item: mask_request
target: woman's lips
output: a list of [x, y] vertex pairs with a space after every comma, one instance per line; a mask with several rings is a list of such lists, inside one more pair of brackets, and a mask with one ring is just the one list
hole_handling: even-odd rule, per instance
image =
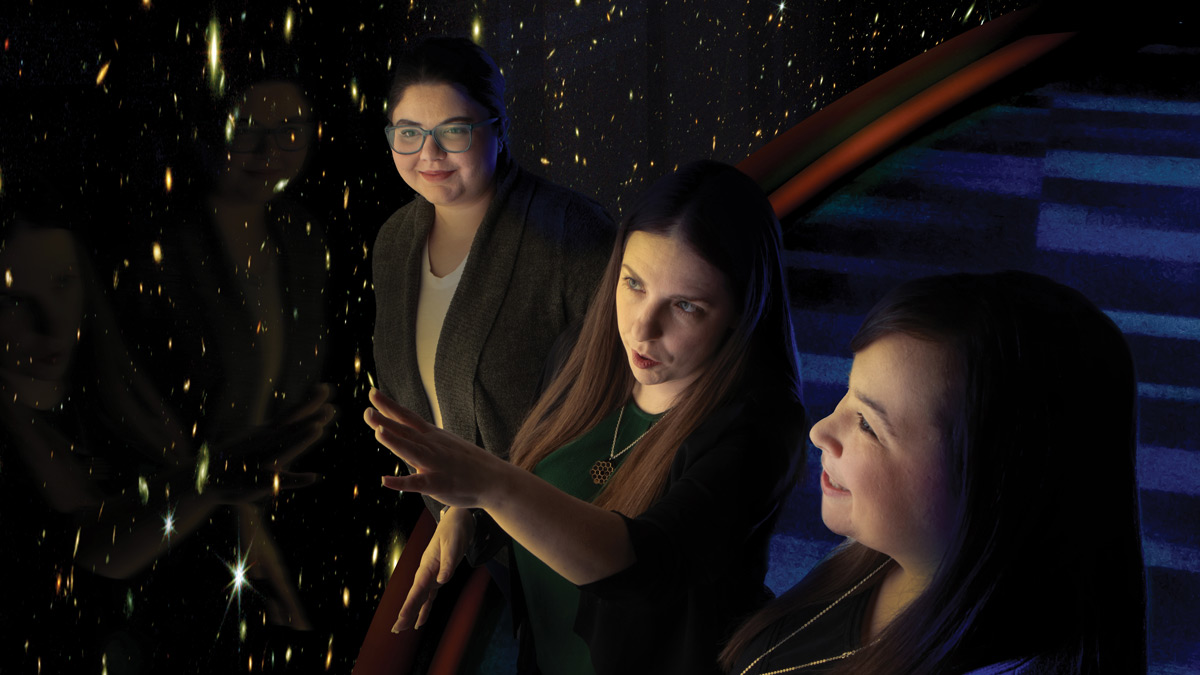
[[455, 171], [420, 171], [420, 175], [426, 180], [433, 183], [439, 183], [444, 181], [452, 175]]
[[821, 474], [821, 485], [823, 494], [833, 497], [841, 497], [848, 496], [851, 492], [833, 483], [827, 472], [823, 470]]
[[55, 338], [48, 338], [36, 345], [32, 345], [30, 350], [26, 352], [28, 359], [34, 362], [54, 365], [74, 350], [74, 340]]
[[63, 352], [55, 352], [55, 353], [39, 356], [35, 358], [35, 361], [44, 365], [50, 366], [54, 366], [58, 364], [63, 355]]
[[649, 358], [642, 355], [636, 351], [632, 351], [633, 362], [638, 368], [645, 369], [651, 368], [660, 364], [660, 362]]

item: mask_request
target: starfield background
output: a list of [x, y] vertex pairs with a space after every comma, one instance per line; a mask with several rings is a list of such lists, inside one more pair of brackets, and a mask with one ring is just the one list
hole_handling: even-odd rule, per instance
[[[298, 2], [97, 2], [87, 5], [11, 0], [0, 11], [0, 192], [12, 173], [48, 174], [79, 218], [75, 228], [101, 287], [118, 310], [156, 292], [136, 271], [174, 263], [155, 259], [155, 242], [197, 217], [194, 193], [208, 181], [205, 144], [223, 133], [231, 95], [260, 78], [289, 79], [303, 86], [319, 125], [304, 171], [285, 191], [324, 230], [327, 266], [325, 335], [315, 353], [341, 413], [322, 441], [297, 460], [296, 469], [323, 474], [318, 486], [278, 494], [264, 508], [314, 628], [297, 632], [268, 622], [265, 595], [241, 577], [233, 520], [216, 518], [128, 580], [91, 580], [85, 571], [50, 569], [50, 554], [75, 532], [56, 532], [49, 509], [0, 513], [6, 557], [46, 564], [45, 574], [7, 580], [33, 590], [3, 601], [4, 641], [0, 672], [44, 672], [154, 672], [143, 645], [187, 655], [196, 672], [348, 672], [402, 545], [414, 506], [378, 486], [378, 476], [397, 467], [360, 422], [372, 371], [371, 249], [380, 224], [413, 196], [393, 168], [383, 135], [391, 54], [431, 33], [469, 36], [488, 50], [507, 76], [511, 147], [519, 165], [599, 200], [615, 218], [646, 184], [681, 163], [702, 157], [737, 163], [787, 129], [881, 73], [982, 23], [1032, 3], [995, 0], [724, 2]], [[827, 414], [846, 363], [845, 337], [881, 288], [840, 279], [891, 279], [953, 267], [986, 269], [998, 264], [982, 251], [1007, 250], [993, 238], [934, 234], [911, 239], [896, 225], [937, 221], [905, 195], [934, 159], [921, 153], [880, 165], [844, 198], [785, 223], [811, 415]], [[1143, 312], [1122, 314], [1147, 355], [1162, 387], [1146, 389], [1155, 430], [1154, 491], [1143, 497], [1157, 519], [1148, 531], [1148, 563], [1163, 568], [1151, 592], [1194, 607], [1200, 574], [1197, 437], [1170, 429], [1195, 429], [1200, 375], [1195, 370], [1198, 311], [1189, 297], [1200, 277], [1200, 243], [1194, 221], [1163, 245], [1158, 262], [1113, 267], [1103, 259], [1086, 274], [1146, 295], [1165, 277], [1171, 298], [1148, 314], [1175, 318], [1144, 329]], [[1154, 155], [1173, 155], [1174, 223], [1195, 212], [1200, 148], [1196, 88], [1182, 77], [1166, 80], [1144, 98], [1185, 103], [1139, 124], [1152, 130], [1166, 123], [1175, 134]], [[814, 498], [799, 496], [785, 515], [768, 583], [785, 590], [833, 541], [822, 532]], [[154, 374], [165, 398], [187, 411], [192, 372], [164, 372], [172, 347], [153, 316], [117, 311], [133, 367]], [[1189, 672], [1200, 665], [1192, 614], [1169, 610], [1150, 616], [1156, 672]], [[1044, 127], [1024, 120], [980, 123], [1009, 133], [1009, 147]], [[937, 152], [970, 146], [958, 126], [928, 141]], [[1114, 257], [1143, 235], [1128, 233], [1089, 254]], [[1173, 46], [1188, 34], [1181, 19], [1161, 21]], [[1067, 223], [1051, 250], [1080, 253]], [[969, 212], [976, 225], [980, 215], [1020, 213], [1011, 202]], [[1107, 7], [1087, 5], [1080, 19], [1112, 19]], [[1012, 185], [1028, 175], [1010, 163]], [[0, 474], [14, 473], [6, 447]], [[984, 224], [1005, 232], [1003, 214]], [[931, 235], [955, 245], [931, 250]], [[1059, 261], [1060, 279], [1079, 264]], [[1134, 26], [1145, 14], [1125, 7]], [[1011, 227], [1013, 239], [1036, 235]]]

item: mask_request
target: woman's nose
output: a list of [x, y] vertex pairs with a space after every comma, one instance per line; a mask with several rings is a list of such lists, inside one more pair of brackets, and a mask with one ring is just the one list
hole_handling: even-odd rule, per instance
[[661, 320], [659, 310], [651, 305], [643, 308], [637, 315], [634, 322], [633, 330], [633, 334], [636, 339], [640, 341], [646, 341], [658, 338], [662, 333]]
[[810, 431], [810, 439], [813, 445], [823, 452], [827, 452], [835, 456], [840, 456], [842, 451], [842, 447], [835, 434], [836, 427], [833, 413], [814, 424]]
[[445, 152], [436, 141], [434, 135], [430, 134], [426, 138], [420, 153], [421, 159], [428, 161], [438, 160], [444, 158], [446, 154]]

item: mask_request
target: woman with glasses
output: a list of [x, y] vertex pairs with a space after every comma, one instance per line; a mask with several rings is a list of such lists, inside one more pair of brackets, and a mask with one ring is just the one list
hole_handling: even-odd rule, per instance
[[[333, 395], [326, 356], [330, 349], [325, 225], [299, 200], [295, 187], [315, 149], [316, 122], [311, 101], [297, 81], [270, 76], [232, 88], [227, 103], [206, 127], [220, 134], [196, 145], [202, 163], [193, 170], [180, 164], [163, 209], [152, 218], [153, 241], [138, 247], [131, 269], [121, 269], [115, 293], [121, 297], [122, 317], [140, 317], [124, 326], [159, 390], [170, 397], [196, 442], [216, 448], [250, 439], [308, 451], [324, 433], [324, 417], [311, 435], [305, 426]], [[312, 626], [288, 563], [322, 552], [275, 545], [261, 503], [239, 505], [239, 528], [243, 549], [252, 551], [251, 578], [267, 591], [268, 617], [273, 624], [305, 629]], [[271, 528], [284, 540], [293, 524], [279, 520]]]
[[384, 223], [374, 247], [374, 284], [377, 306], [374, 347], [379, 390], [430, 422], [504, 457], [517, 428], [534, 401], [544, 359], [560, 332], [583, 316], [614, 238], [611, 221], [597, 203], [526, 172], [513, 162], [507, 144], [503, 75], [485, 51], [466, 38], [429, 38], [395, 59], [386, 138], [398, 174], [417, 195]]
[[[536, 397], [544, 361], [561, 332], [582, 317], [602, 271], [614, 236], [611, 220], [597, 203], [525, 171], [514, 162], [508, 145], [504, 78], [491, 56], [467, 38], [432, 37], [396, 57], [385, 134], [395, 169], [417, 196], [387, 219], [377, 237], [373, 254], [373, 281], [376, 297], [374, 353], [378, 389], [425, 420], [501, 457], [506, 457], [514, 435]], [[465, 574], [442, 592], [447, 614], [466, 579]], [[426, 496], [430, 516], [440, 518], [442, 505]], [[489, 567], [506, 593], [504, 566]], [[425, 639], [416, 661], [423, 662], [435, 646]], [[488, 601], [489, 617], [499, 617], [499, 602]], [[439, 626], [448, 615], [439, 611], [432, 623]]]

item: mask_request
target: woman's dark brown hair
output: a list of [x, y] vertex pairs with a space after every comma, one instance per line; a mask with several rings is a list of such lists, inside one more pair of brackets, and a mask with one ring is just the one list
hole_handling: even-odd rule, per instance
[[448, 84], [459, 88], [464, 94], [487, 110], [489, 117], [497, 118], [497, 135], [500, 141], [499, 162], [502, 166], [508, 161], [507, 136], [509, 125], [505, 101], [505, 79], [496, 63], [484, 50], [469, 39], [457, 37], [429, 37], [397, 56], [393, 65], [394, 73], [388, 96], [388, 124], [407, 87], [416, 84]]

